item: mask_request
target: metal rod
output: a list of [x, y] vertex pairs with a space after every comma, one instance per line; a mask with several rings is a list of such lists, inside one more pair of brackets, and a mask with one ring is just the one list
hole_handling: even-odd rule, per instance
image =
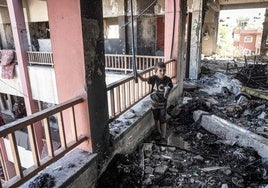
[[133, 11], [133, 0], [130, 0], [131, 12], [131, 24], [132, 40], [132, 66], [134, 77], [135, 83], [138, 83], [137, 75], [136, 64], [135, 49], [134, 31], [134, 26]]

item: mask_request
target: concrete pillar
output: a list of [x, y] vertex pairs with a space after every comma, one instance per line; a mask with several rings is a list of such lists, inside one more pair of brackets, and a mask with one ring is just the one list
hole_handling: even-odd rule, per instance
[[108, 111], [107, 92], [105, 80], [105, 68], [104, 47], [103, 18], [102, 1], [95, 1], [81, 0], [80, 3], [81, 7], [81, 11], [82, 23], [84, 59], [86, 75], [86, 83], [88, 98], [88, 103], [90, 123], [92, 141], [93, 145], [93, 151], [98, 152], [108, 152], [107, 150], [109, 142], [109, 131], [108, 122], [109, 118]]
[[205, 1], [203, 7], [202, 13], [203, 17], [203, 23], [204, 23], [202, 27], [202, 54], [206, 56], [210, 56], [216, 53], [217, 45], [217, 37], [218, 29], [219, 17], [220, 5], [218, 1]]
[[212, 9], [208, 9], [210, 10], [207, 10], [205, 15], [203, 28], [202, 29], [202, 54], [206, 56], [210, 56], [214, 54], [216, 52], [217, 36], [218, 24], [219, 12], [216, 12]]
[[268, 8], [266, 8], [265, 17], [265, 19], [263, 25], [263, 30], [261, 42], [260, 53], [262, 55], [266, 55], [266, 56], [268, 55], [268, 51], [266, 43], [268, 34]]
[[[27, 115], [29, 115], [39, 111], [38, 109], [38, 105], [37, 101], [34, 101], [32, 95], [27, 65], [28, 65], [27, 55], [28, 45], [27, 35], [25, 22], [24, 17], [22, 2], [21, 0], [8, 0], [7, 3], [11, 22], [14, 41], [16, 52], [18, 64], [20, 79], [21, 84], [22, 88], [25, 105], [27, 113]], [[42, 139], [42, 128], [41, 124], [36, 124], [35, 126], [35, 130], [38, 147], [39, 153], [41, 153], [43, 144]]]
[[190, 64], [190, 51], [191, 45], [190, 47], [191, 43], [191, 36], [192, 20], [192, 14], [193, 13], [189, 12], [188, 11], [186, 21], [187, 25], [187, 29], [186, 38], [187, 42], [186, 43], [187, 48], [186, 49], [186, 57], [185, 55], [186, 60], [184, 61], [186, 61], [185, 66], [185, 70], [184, 74], [187, 79], [189, 78]]
[[215, 18], [215, 22], [216, 20], [215, 27], [215, 40], [213, 44], [213, 50], [212, 48], [213, 53], [215, 53], [216, 55], [217, 49], [218, 38], [219, 26], [219, 12], [215, 12], [215, 16], [214, 14]]
[[201, 50], [201, 41], [202, 21], [202, 7], [203, 5], [202, 0], [194, 0], [192, 6], [192, 23], [191, 34], [191, 38], [190, 61], [190, 67], [189, 78], [192, 79], [197, 79], [200, 71]]
[[171, 76], [176, 76], [173, 82], [177, 82], [180, 88], [179, 95], [182, 91], [182, 86], [185, 70], [186, 44], [184, 39], [185, 35], [186, 19], [186, 13], [187, 7], [185, 3], [185, 1], [177, 0], [169, 1], [171, 0], [165, 0], [165, 41], [164, 45], [165, 49], [164, 51], [165, 61], [172, 59], [176, 59], [176, 64], [173, 68], [173, 75], [168, 75]]
[[[75, 0], [71, 1], [67, 0], [56, 1], [52, 0], [47, 0], [48, 13], [53, 54], [58, 97], [59, 103], [78, 96], [83, 96], [86, 101], [76, 107], [76, 116], [78, 132], [91, 138], [89, 144], [84, 144], [83, 149], [96, 152], [104, 149], [109, 138], [108, 121], [108, 108], [106, 91], [105, 76], [103, 27], [102, 12], [102, 1], [97, 1]], [[71, 139], [70, 130], [67, 134], [67, 139]]]

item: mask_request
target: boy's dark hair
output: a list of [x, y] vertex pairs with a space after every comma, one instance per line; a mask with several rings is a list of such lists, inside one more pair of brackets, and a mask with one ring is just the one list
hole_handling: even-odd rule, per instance
[[155, 71], [156, 72], [158, 68], [166, 68], [166, 64], [163, 62], [157, 62], [154, 67]]

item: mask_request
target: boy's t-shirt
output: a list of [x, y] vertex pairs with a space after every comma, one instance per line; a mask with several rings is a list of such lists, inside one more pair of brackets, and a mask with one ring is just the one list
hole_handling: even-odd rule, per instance
[[168, 86], [170, 87], [170, 90], [173, 86], [173, 84], [171, 78], [167, 76], [165, 76], [161, 79], [156, 75], [154, 75], [150, 77], [149, 76], [148, 83], [149, 84], [153, 85], [153, 92], [159, 92], [164, 94], [165, 87]]
[[167, 85], [170, 89], [174, 86], [173, 85], [171, 78], [167, 76], [165, 76], [161, 79], [156, 75], [152, 75], [154, 76], [149, 77], [148, 81], [149, 82], [147, 83], [152, 85], [152, 92], [151, 96], [152, 100], [153, 100], [159, 103], [163, 103], [162, 105], [166, 103], [166, 98], [164, 97], [165, 87], [167, 87]]

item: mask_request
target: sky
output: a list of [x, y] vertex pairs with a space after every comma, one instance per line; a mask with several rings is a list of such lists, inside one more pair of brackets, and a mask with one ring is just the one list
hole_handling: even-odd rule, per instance
[[[262, 9], [242, 9], [228, 10], [224, 10], [220, 11], [220, 14], [219, 19], [223, 19], [226, 22], [233, 25], [234, 24], [236, 24], [236, 19], [239, 18], [243, 17], [244, 18], [250, 18], [252, 22], [255, 22], [262, 25], [262, 24], [264, 20], [265, 10], [267, 9], [263, 8], [260, 8]], [[254, 17], [260, 19], [255, 19], [254, 21]]]

